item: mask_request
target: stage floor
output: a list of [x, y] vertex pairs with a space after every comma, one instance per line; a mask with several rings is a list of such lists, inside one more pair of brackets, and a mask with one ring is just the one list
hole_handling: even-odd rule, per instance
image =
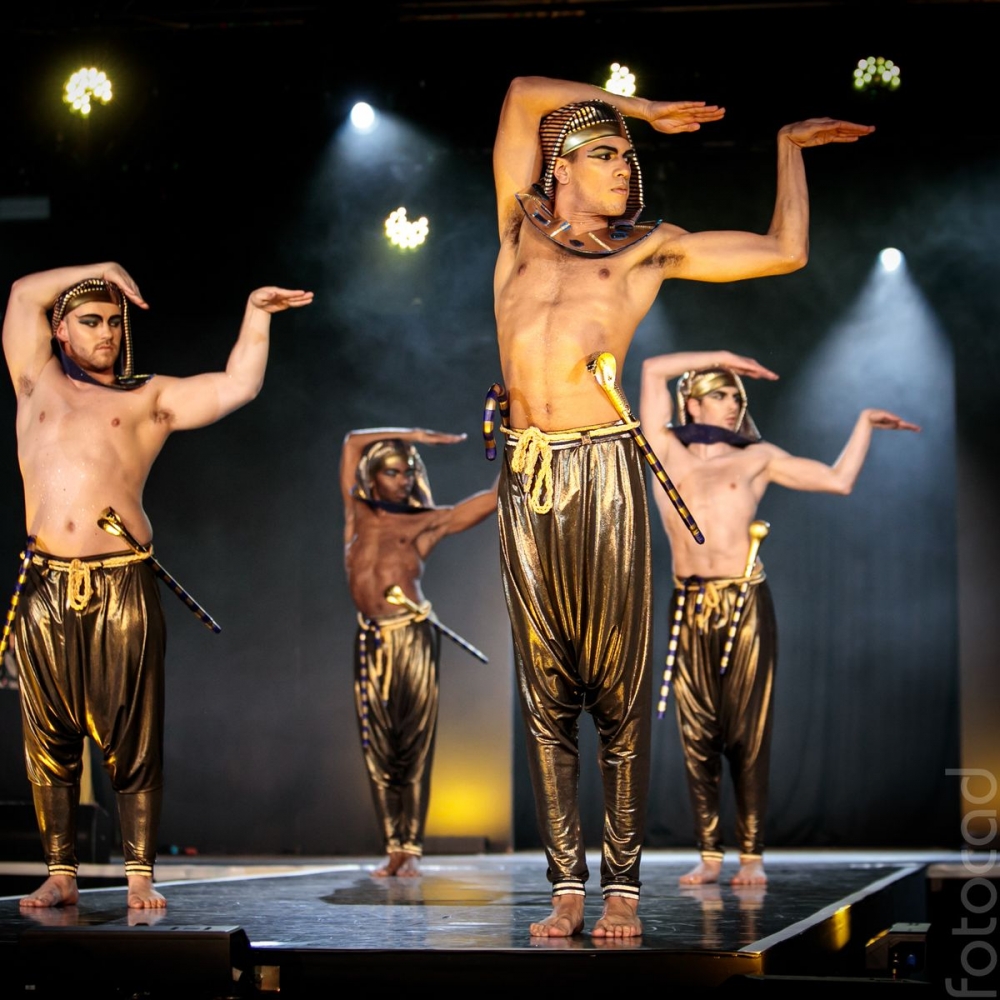
[[682, 887], [677, 878], [698, 859], [693, 851], [648, 851], [643, 855], [642, 938], [616, 942], [594, 938], [588, 933], [602, 906], [593, 874], [584, 933], [571, 939], [531, 939], [527, 925], [549, 912], [544, 856], [539, 852], [425, 857], [420, 878], [375, 878], [373, 858], [273, 859], [170, 859], [157, 864], [158, 885], [169, 901], [166, 911], [127, 911], [120, 865], [82, 866], [80, 904], [54, 910], [22, 910], [17, 900], [40, 882], [40, 866], [0, 863], [0, 948], [21, 995], [42, 996], [71, 977], [76, 986], [90, 978], [120, 996], [222, 997], [227, 996], [316, 996], [316, 989], [336, 985], [453, 985], [473, 989], [542, 985], [539, 975], [558, 983], [604, 986], [639, 977], [643, 982], [715, 988], [789, 977], [848, 977], [895, 986], [890, 969], [868, 968], [871, 939], [894, 924], [926, 922], [927, 867], [957, 862], [959, 856], [940, 852], [829, 852], [769, 851], [767, 886], [735, 887], [729, 883], [736, 861], [728, 862], [719, 885]]

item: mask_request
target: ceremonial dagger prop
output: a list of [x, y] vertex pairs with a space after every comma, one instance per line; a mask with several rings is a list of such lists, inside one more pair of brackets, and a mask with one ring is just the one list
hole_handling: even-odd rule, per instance
[[478, 649], [458, 634], [444, 625], [432, 614], [427, 614], [425, 609], [405, 595], [399, 586], [393, 585], [385, 591], [385, 599], [391, 604], [404, 607], [420, 615], [425, 615], [428, 621], [442, 633], [483, 663], [489, 663], [488, 658]]
[[122, 538], [133, 551], [148, 558], [151, 568], [209, 629], [216, 633], [221, 633], [221, 628], [208, 613], [166, 570], [151, 553], [150, 548], [142, 545], [132, 536], [115, 510], [109, 506], [98, 519], [98, 526], [110, 534]]
[[703, 544], [705, 540], [704, 536], [648, 442], [643, 435], [623, 393], [615, 381], [616, 373], [616, 360], [609, 351], [592, 356], [588, 361], [587, 366], [605, 392], [621, 418], [634, 426], [629, 428], [631, 434], [644, 457], [668, 495], [675, 509], [687, 526], [697, 543]]
[[769, 532], [770, 526], [768, 522], [763, 520], [754, 520], [749, 527], [749, 532], [751, 540], [744, 572], [744, 577], [739, 590], [720, 663], [720, 672], [724, 674], [728, 666], [730, 657], [749, 588], [749, 582], [753, 574], [760, 545]]

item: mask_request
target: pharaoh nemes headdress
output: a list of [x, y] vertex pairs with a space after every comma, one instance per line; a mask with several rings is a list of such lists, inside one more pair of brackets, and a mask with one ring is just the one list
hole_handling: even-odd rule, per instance
[[623, 116], [612, 105], [596, 100], [567, 104], [545, 116], [540, 123], [539, 135], [542, 157], [542, 175], [529, 190], [518, 193], [517, 200], [529, 221], [542, 233], [567, 250], [586, 256], [604, 256], [619, 252], [646, 238], [660, 222], [637, 222], [644, 206], [641, 172], [634, 151], [630, 154], [631, 174], [625, 212], [620, 218], [609, 220], [608, 227], [582, 234], [572, 234], [568, 223], [556, 215], [554, 209], [555, 184], [554, 170], [557, 159], [594, 140], [612, 136], [623, 138], [631, 145], [631, 139]]
[[[617, 109], [605, 102], [593, 100], [564, 105], [543, 118], [538, 129], [542, 153], [542, 174], [538, 182], [548, 199], [553, 199], [555, 192], [554, 167], [557, 159], [596, 139], [613, 136], [625, 139], [631, 147], [632, 141], [624, 118]], [[643, 208], [643, 189], [639, 163], [633, 152], [630, 157], [631, 173], [628, 199], [624, 215], [611, 224], [635, 224]]]
[[146, 382], [152, 376], [135, 374], [128, 299], [117, 285], [100, 278], [88, 278], [64, 290], [57, 299], [52, 309], [51, 328], [53, 336], [64, 317], [88, 302], [108, 302], [120, 307], [122, 319], [122, 341], [116, 365], [116, 383], [123, 388], [133, 388]]
[[678, 380], [676, 388], [676, 419], [678, 424], [685, 425], [691, 420], [686, 408], [687, 400], [691, 398], [699, 399], [718, 388], [732, 386], [736, 388], [741, 402], [741, 407], [735, 430], [742, 437], [755, 442], [761, 440], [761, 435], [748, 410], [748, 399], [743, 382], [739, 375], [727, 368], [721, 367], [685, 372]]
[[389, 457], [400, 457], [414, 470], [415, 476], [413, 489], [405, 506], [416, 510], [430, 508], [434, 505], [426, 469], [415, 445], [397, 438], [387, 438], [372, 443], [366, 448], [359, 461], [355, 475], [354, 497], [370, 502], [376, 501], [373, 488], [375, 477]]

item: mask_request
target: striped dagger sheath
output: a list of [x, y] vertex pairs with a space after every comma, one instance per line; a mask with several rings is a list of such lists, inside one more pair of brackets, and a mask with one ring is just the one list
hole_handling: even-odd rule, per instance
[[5, 655], [16, 616], [21, 594], [28, 570], [35, 550], [36, 536], [30, 535], [27, 540], [24, 550], [21, 554], [21, 561], [15, 587], [12, 594], [0, 642], [0, 661]]
[[685, 587], [678, 587], [675, 592], [676, 597], [674, 612], [672, 619], [664, 672], [660, 690], [657, 708], [657, 715], [660, 720], [664, 717], [675, 663], [682, 620], [687, 598]]
[[487, 459], [491, 461], [495, 460], [497, 452], [495, 433], [496, 419], [496, 412], [499, 407], [502, 426], [509, 426], [509, 404], [506, 392], [499, 383], [494, 383], [489, 390], [485, 401], [483, 419], [483, 436]]
[[674, 613], [672, 619], [664, 672], [657, 709], [658, 718], [662, 719], [665, 713], [675, 664], [680, 632], [688, 597], [687, 593], [691, 584], [699, 583], [695, 606], [695, 614], [699, 616], [704, 605], [706, 588], [704, 582], [695, 576], [680, 582], [675, 591], [676, 598]]

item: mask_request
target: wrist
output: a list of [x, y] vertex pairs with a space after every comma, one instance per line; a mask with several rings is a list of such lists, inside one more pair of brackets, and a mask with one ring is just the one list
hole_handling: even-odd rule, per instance
[[641, 98], [631, 98], [635, 103], [635, 108], [634, 112], [630, 112], [629, 116], [648, 122], [655, 120], [655, 102], [649, 99]]
[[796, 141], [790, 130], [790, 126], [786, 126], [779, 130], [777, 138], [779, 147], [783, 145], [801, 150], [803, 147], [800, 143]]

